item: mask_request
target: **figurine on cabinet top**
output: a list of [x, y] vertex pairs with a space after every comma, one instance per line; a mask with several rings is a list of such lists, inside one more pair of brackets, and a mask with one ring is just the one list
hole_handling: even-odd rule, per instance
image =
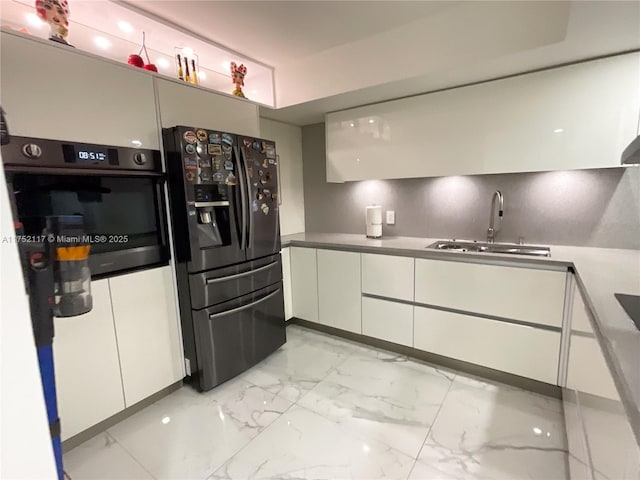
[[247, 72], [247, 68], [242, 64], [238, 67], [235, 62], [231, 62], [230, 65], [232, 80], [236, 87], [233, 91], [232, 94], [239, 97], [246, 98], [242, 90], [242, 86], [244, 86], [244, 78]]
[[68, 35], [68, 19], [70, 12], [67, 0], [36, 0], [35, 4], [38, 17], [50, 25], [50, 33], [49, 40], [69, 45], [66, 39]]

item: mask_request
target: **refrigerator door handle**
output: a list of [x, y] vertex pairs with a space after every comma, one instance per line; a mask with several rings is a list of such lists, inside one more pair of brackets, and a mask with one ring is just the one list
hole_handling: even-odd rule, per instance
[[[248, 200], [249, 192], [246, 188], [246, 182], [240, 181], [238, 187], [240, 191], [241, 201], [241, 250], [246, 250], [248, 241], [247, 238], [247, 224]], [[239, 167], [242, 171], [242, 177], [248, 180], [248, 174], [242, 153], [239, 154], [236, 146], [236, 156]]]
[[279, 293], [281, 289], [278, 289], [273, 292], [261, 298], [260, 299], [249, 304], [219, 313], [209, 315], [209, 319], [219, 318], [220, 317], [225, 316], [249, 309], [265, 301]]
[[244, 157], [244, 150], [241, 146], [241, 152], [243, 167], [245, 170], [245, 182], [248, 201], [246, 212], [248, 219], [247, 240], [246, 247], [247, 249], [251, 248], [253, 231], [253, 213], [251, 207], [252, 200], [251, 197], [251, 179], [249, 178], [248, 169], [246, 161]]
[[244, 272], [223, 277], [214, 278], [210, 278], [206, 279], [206, 284], [209, 285], [230, 280], [252, 275], [252, 274], [266, 270], [278, 265], [277, 260], [268, 264], [258, 268]]

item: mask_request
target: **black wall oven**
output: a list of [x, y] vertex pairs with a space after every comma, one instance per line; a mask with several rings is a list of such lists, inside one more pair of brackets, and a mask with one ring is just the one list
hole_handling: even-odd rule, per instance
[[100, 277], [131, 270], [165, 264], [169, 258], [165, 219], [164, 184], [159, 151], [133, 148], [115, 147], [11, 136], [9, 144], [2, 147], [2, 155], [15, 221], [22, 223], [25, 237], [41, 235], [48, 215], [83, 215], [87, 237], [91, 244], [89, 262], [92, 276]]

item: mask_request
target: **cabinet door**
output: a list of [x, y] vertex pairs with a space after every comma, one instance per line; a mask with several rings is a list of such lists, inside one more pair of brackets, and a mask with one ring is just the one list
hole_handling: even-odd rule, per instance
[[124, 64], [120, 65], [87, 55], [70, 48], [21, 37], [3, 32], [1, 46], [1, 104], [7, 114], [11, 135], [15, 135], [130, 147], [133, 140], [139, 140], [144, 148], [159, 149], [159, 137], [152, 75]]
[[367, 254], [362, 254], [362, 292], [365, 293], [410, 301], [414, 300], [414, 259], [412, 258], [387, 255]]
[[167, 128], [179, 125], [198, 127], [229, 132], [256, 137], [260, 136], [258, 107], [253, 103], [226, 95], [218, 94], [182, 83], [161, 79], [157, 79], [159, 105], [162, 127]]
[[426, 259], [416, 259], [415, 302], [444, 307], [547, 325], [561, 327], [564, 307], [566, 272], [553, 271]]
[[316, 249], [294, 247], [290, 247], [292, 307], [293, 316], [305, 320], [316, 322], [318, 321], [318, 283], [317, 270]]
[[567, 376], [567, 388], [573, 389], [595, 395], [612, 399], [619, 400], [616, 388], [597, 340], [593, 333], [590, 320], [591, 313], [585, 303], [577, 286], [574, 290], [571, 320], [571, 333], [569, 349]]
[[419, 349], [552, 384], [557, 384], [558, 365], [560, 342], [560, 333], [521, 325], [420, 307], [414, 307], [414, 347]]
[[413, 306], [411, 305], [366, 297], [362, 297], [362, 333], [368, 336], [411, 347], [413, 346]]
[[319, 323], [333, 327], [357, 333], [362, 333], [361, 318], [361, 289], [360, 254], [353, 252], [326, 250], [317, 250], [318, 274]]
[[108, 280], [91, 281], [93, 307], [90, 312], [79, 316], [54, 319], [55, 334], [53, 348], [59, 413], [61, 421], [62, 440], [69, 438], [104, 420], [125, 408], [112, 311], [109, 290]]
[[292, 304], [291, 281], [291, 265], [289, 248], [285, 248], [281, 250], [282, 267], [283, 273], [283, 290], [284, 302], [285, 320], [288, 320], [292, 318]]
[[126, 405], [128, 407], [178, 381], [184, 376], [183, 369], [181, 342], [177, 318], [172, 276], [170, 266], [158, 268], [109, 278], [120, 360]]

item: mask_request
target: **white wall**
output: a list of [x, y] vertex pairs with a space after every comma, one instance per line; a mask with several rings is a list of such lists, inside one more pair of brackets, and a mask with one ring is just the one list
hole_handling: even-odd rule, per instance
[[15, 236], [3, 169], [0, 174], [0, 320], [0, 423], [1, 427], [0, 448], [0, 479], [52, 479], [57, 477], [50, 437], [40, 376], [32, 330], [27, 296], [25, 290], [16, 244], [8, 241]]
[[305, 231], [304, 213], [302, 146], [302, 132], [300, 127], [262, 118], [260, 118], [260, 134], [263, 138], [275, 141], [280, 170], [279, 186], [282, 203], [280, 207], [280, 218], [281, 236]]

